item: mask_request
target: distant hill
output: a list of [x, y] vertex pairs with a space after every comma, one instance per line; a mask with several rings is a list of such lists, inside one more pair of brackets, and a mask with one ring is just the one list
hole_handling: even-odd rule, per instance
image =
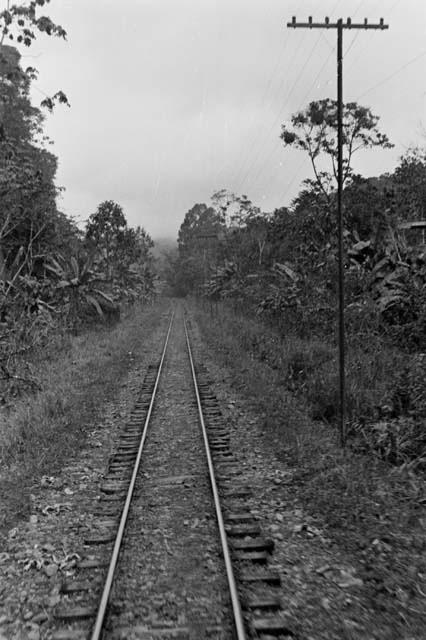
[[167, 252], [172, 250], [177, 249], [177, 242], [176, 238], [160, 237], [162, 238], [153, 238], [154, 244], [152, 251], [153, 257], [157, 258], [161, 257], [165, 251]]

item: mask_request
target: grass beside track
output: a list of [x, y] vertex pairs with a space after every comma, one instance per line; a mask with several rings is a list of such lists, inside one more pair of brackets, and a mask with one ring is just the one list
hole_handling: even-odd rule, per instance
[[[321, 519], [330, 537], [365, 568], [364, 579], [375, 586], [371, 588], [372, 603], [380, 609], [401, 606], [402, 615], [412, 616], [403, 600], [409, 601], [412, 594], [418, 597], [419, 580], [426, 572], [426, 490], [424, 476], [415, 473], [409, 464], [395, 467], [385, 463], [373, 454], [358, 454], [349, 447], [346, 453], [342, 452], [336, 428], [325, 422], [313, 419], [310, 394], [294, 393], [289, 389], [288, 370], [296, 351], [300, 354], [300, 339], [289, 336], [283, 341], [270, 329], [225, 307], [216, 316], [200, 305], [192, 304], [192, 309], [204, 341], [209, 345], [212, 356], [218, 364], [227, 368], [227, 378], [259, 419], [259, 429], [277, 464], [294, 468], [292, 492], [307, 512]], [[316, 340], [310, 346], [307, 340], [302, 348], [307, 352], [327, 353], [331, 347]], [[319, 367], [310, 374], [317, 379], [318, 389], [324, 385]], [[377, 384], [364, 392], [374, 396], [381, 393]], [[280, 357], [271, 361], [264, 354], [279, 351]], [[384, 354], [384, 366], [391, 355]], [[259, 350], [259, 342], [265, 347]]]
[[104, 404], [116, 396], [133, 363], [140, 364], [141, 350], [149, 344], [149, 339], [158, 325], [159, 314], [169, 306], [164, 302], [151, 307], [142, 308], [136, 305], [127, 312], [122, 320], [114, 326], [100, 326], [83, 332], [76, 336], [66, 336], [46, 354], [40, 354], [32, 359], [31, 365], [41, 387], [41, 391], [18, 399], [0, 414], [0, 463], [2, 471], [0, 477], [0, 531], [4, 531], [15, 522], [29, 513], [31, 488], [44, 474], [52, 475], [84, 446], [89, 428], [101, 418]]

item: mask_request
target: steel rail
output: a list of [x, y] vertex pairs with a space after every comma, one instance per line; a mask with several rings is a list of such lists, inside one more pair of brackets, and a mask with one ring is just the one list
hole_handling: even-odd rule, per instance
[[170, 319], [159, 366], [152, 395], [144, 425], [142, 434], [134, 467], [121, 517], [111, 557], [100, 603], [98, 608], [97, 615], [91, 637], [91, 640], [99, 640], [101, 636], [106, 612], [116, 567], [129, 511], [144, 446], [158, 386], [169, 340], [175, 312], [173, 311]]
[[231, 599], [237, 640], [246, 640], [242, 611], [235, 580], [226, 533], [214, 471], [213, 463], [208, 440], [199, 391], [196, 376], [194, 364], [187, 326], [184, 318], [184, 326], [188, 352], [193, 382], [197, 403], [199, 419], [203, 437], [209, 472], [209, 477], [214, 500], [216, 515], [220, 536], [227, 577]]

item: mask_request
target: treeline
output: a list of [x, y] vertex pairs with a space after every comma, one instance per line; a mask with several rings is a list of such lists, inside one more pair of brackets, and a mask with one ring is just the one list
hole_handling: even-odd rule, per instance
[[[264, 315], [284, 331], [291, 325], [297, 327], [300, 333], [329, 331], [335, 322], [337, 275], [337, 225], [335, 208], [314, 183], [307, 182], [290, 207], [277, 208], [272, 214], [264, 213], [245, 196], [237, 196], [224, 190], [214, 195], [210, 204], [196, 204], [186, 215], [178, 235], [178, 254], [171, 273], [173, 286], [179, 295], [197, 294], [212, 300], [232, 299], [254, 313]], [[354, 176], [344, 190], [346, 309], [349, 326], [355, 331], [376, 329], [385, 333], [403, 347], [423, 350], [426, 341], [425, 292], [426, 274], [423, 229], [410, 223], [423, 220], [426, 203], [426, 153], [414, 149], [403, 158], [394, 173], [374, 178]]]
[[[120, 311], [119, 302], [150, 298], [154, 289], [153, 259], [150, 252], [153, 242], [144, 229], [129, 227], [121, 206], [110, 200], [101, 203], [82, 228], [58, 209], [57, 198], [61, 190], [55, 183], [57, 159], [48, 148], [48, 141], [43, 132], [43, 111], [30, 102], [30, 86], [35, 70], [22, 68], [20, 55], [15, 47], [1, 43], [0, 50], [0, 375], [4, 385], [15, 384], [18, 378], [15, 369], [16, 358], [46, 341], [53, 332], [76, 328], [90, 322], [118, 319]], [[66, 101], [62, 93], [58, 91], [59, 101]], [[47, 109], [54, 106], [49, 98]]]

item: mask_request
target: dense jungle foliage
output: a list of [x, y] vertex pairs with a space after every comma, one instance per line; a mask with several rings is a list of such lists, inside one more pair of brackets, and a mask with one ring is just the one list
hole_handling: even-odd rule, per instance
[[[209, 204], [195, 204], [186, 214], [178, 234], [178, 250], [171, 262], [169, 280], [178, 295], [193, 295], [209, 301], [211, 311], [221, 322], [221, 309], [232, 307], [246, 316], [260, 319], [276, 330], [278, 336], [294, 345], [291, 352], [278, 343], [272, 345], [260, 335], [251, 335], [247, 348], [277, 369], [281, 368], [288, 387], [309, 400], [312, 418], [335, 422], [338, 412], [336, 343], [337, 305], [336, 129], [336, 103], [328, 99], [312, 103], [283, 127], [281, 137], [285, 145], [293, 145], [310, 155], [315, 177], [304, 181], [301, 190], [289, 207], [281, 207], [270, 213], [263, 212], [244, 195], [238, 196], [224, 189], [214, 194]], [[422, 422], [426, 411], [426, 395], [423, 384], [426, 370], [423, 352], [426, 347], [426, 257], [422, 222], [425, 218], [426, 190], [426, 152], [419, 148], [411, 149], [401, 159], [394, 172], [376, 177], [364, 177], [353, 172], [349, 161], [357, 148], [390, 147], [391, 143], [378, 129], [378, 117], [354, 102], [345, 106], [345, 184], [344, 188], [345, 308], [348, 349], [348, 402], [350, 429], [358, 447], [371, 448], [387, 459], [400, 463], [415, 458], [424, 465], [426, 439]], [[328, 160], [331, 171], [322, 170]]]
[[69, 104], [66, 97], [60, 90], [51, 98], [45, 98], [39, 107], [33, 105], [30, 96], [31, 83], [38, 74], [33, 67], [23, 68], [21, 55], [16, 46], [30, 46], [37, 34], [66, 37], [64, 29], [39, 12], [46, 3], [42, 0], [10, 6], [0, 14], [0, 379], [1, 397], [5, 400], [10, 393], [17, 393], [24, 388], [37, 388], [37, 381], [29, 374], [21, 358], [36, 348], [45, 346], [54, 335], [81, 327], [88, 323], [119, 319], [120, 304], [153, 295], [154, 280], [153, 261], [150, 250], [154, 243], [143, 228], [129, 228], [121, 206], [110, 200], [101, 203], [82, 228], [59, 210], [57, 200], [61, 189], [54, 183], [58, 160], [49, 149], [49, 141], [43, 132], [44, 110], [52, 110], [57, 103]]

